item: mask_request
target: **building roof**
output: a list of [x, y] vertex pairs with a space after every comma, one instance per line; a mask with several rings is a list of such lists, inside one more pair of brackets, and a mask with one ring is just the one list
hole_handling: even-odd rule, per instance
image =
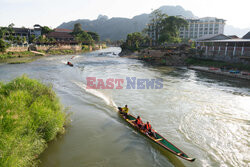
[[240, 38], [236, 35], [229, 35], [228, 37], [232, 39], [238, 39]]
[[247, 34], [242, 37], [242, 39], [250, 39], [250, 30]]
[[69, 29], [65, 29], [57, 28], [53, 30], [56, 32], [65, 32], [69, 33], [73, 32], [73, 31]]
[[27, 28], [13, 28], [14, 32], [17, 33], [28, 33], [29, 31], [29, 29]]
[[74, 38], [73, 35], [69, 34], [71, 33], [65, 32], [50, 32], [47, 36], [47, 37], [52, 38]]
[[197, 39], [196, 41], [201, 41], [214, 40], [218, 40], [231, 39], [231, 38], [223, 34], [214, 34], [216, 35], [212, 34], [210, 35], [205, 35]]

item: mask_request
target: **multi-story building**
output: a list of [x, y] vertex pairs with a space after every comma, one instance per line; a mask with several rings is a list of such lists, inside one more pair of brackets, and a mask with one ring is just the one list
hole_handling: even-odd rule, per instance
[[[25, 38], [28, 43], [30, 38], [33, 34], [34, 35], [36, 39], [37, 37], [41, 36], [41, 31], [42, 29], [40, 25], [36, 24], [37, 25], [34, 25], [33, 29], [27, 28], [24, 27], [20, 28], [13, 27], [13, 31], [11, 35], [16, 38], [16, 37]], [[5, 36], [6, 37], [10, 36], [10, 34], [8, 33], [6, 33]]]
[[204, 17], [206, 18], [194, 19], [186, 19], [187, 23], [188, 21], [188, 25], [189, 26], [180, 28], [180, 38], [185, 39], [197, 39], [204, 36], [209, 35], [223, 34], [224, 32], [225, 21], [224, 19], [220, 19], [213, 17]]
[[[176, 16], [179, 17], [180, 17], [184, 19], [188, 22], [188, 26], [186, 27], [181, 27], [180, 30], [180, 35], [179, 33], [180, 38], [185, 39], [190, 39], [195, 40], [200, 38], [204, 36], [211, 36], [224, 33], [225, 20], [224, 19], [220, 19], [213, 17], [207, 17], [196, 19], [187, 19], [181, 16]], [[152, 24], [148, 24], [148, 34], [152, 41], [153, 46], [159, 38], [160, 32], [159, 34], [160, 28], [160, 26], [156, 31], [156, 26]], [[158, 29], [158, 33], [157, 31]]]

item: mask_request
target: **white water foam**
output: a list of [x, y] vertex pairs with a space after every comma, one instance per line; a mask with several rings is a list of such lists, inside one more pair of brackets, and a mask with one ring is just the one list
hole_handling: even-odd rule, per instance
[[117, 108], [117, 106], [113, 100], [102, 92], [99, 91], [95, 89], [87, 89], [87, 86], [84, 84], [80, 82], [74, 81], [73, 81], [76, 85], [83, 89], [87, 92], [93, 95], [102, 99], [106, 102], [106, 104], [112, 107]]
[[64, 64], [67, 64], [67, 61], [66, 60], [62, 60], [60, 61]]

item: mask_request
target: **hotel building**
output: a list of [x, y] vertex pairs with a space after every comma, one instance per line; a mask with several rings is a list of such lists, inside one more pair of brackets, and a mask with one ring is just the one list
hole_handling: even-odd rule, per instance
[[180, 38], [185, 39], [194, 39], [194, 40], [204, 36], [212, 35], [223, 34], [224, 32], [225, 20], [216, 18], [214, 17], [204, 17], [206, 18], [194, 19], [186, 19], [187, 23], [188, 21], [188, 25], [189, 26], [180, 28]]

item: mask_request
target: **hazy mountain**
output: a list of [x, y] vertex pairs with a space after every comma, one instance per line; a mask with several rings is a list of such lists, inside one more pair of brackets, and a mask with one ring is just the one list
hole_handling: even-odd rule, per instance
[[229, 25], [226, 25], [224, 30], [224, 34], [227, 35], [238, 35], [236, 36], [241, 37], [248, 33], [250, 30], [250, 28], [240, 29], [242, 28], [237, 28], [233, 26]]
[[[150, 14], [142, 14], [136, 16], [131, 19], [125, 18], [120, 18], [114, 17], [110, 19], [107, 16], [103, 15], [99, 15], [97, 19], [93, 20], [81, 19], [61, 24], [58, 28], [62, 28], [73, 29], [75, 23], [79, 23], [83, 26], [82, 27], [84, 30], [97, 32], [100, 36], [102, 41], [103, 40], [108, 39], [115, 40], [126, 39], [127, 34], [129, 33], [142, 31], [146, 26], [150, 19], [150, 17], [149, 19]], [[163, 13], [165, 13], [170, 16], [176, 16], [181, 15], [187, 18], [198, 18], [190, 11], [186, 10], [180, 6], [163, 6], [159, 8]], [[238, 28], [228, 25], [225, 26], [225, 31], [224, 31], [226, 35], [236, 35], [240, 37], [241, 37], [247, 33], [250, 29], [242, 29]]]
[[[83, 26], [82, 27], [84, 30], [97, 32], [100, 36], [102, 40], [108, 39], [115, 40], [126, 39], [127, 34], [129, 33], [141, 31], [145, 28], [150, 19], [150, 17], [149, 19], [150, 14], [143, 14], [136, 16], [131, 19], [125, 18], [117, 18], [115, 17], [110, 19], [109, 20], [107, 16], [101, 15], [95, 20], [91, 20], [81, 19], [61, 24], [58, 28], [62, 28], [73, 29], [75, 23], [79, 23]], [[195, 17], [191, 11], [188, 11], [184, 9], [180, 6], [163, 6], [159, 8], [162, 12], [168, 14], [166, 15], [172, 16], [181, 15], [188, 18], [193, 18]]]

